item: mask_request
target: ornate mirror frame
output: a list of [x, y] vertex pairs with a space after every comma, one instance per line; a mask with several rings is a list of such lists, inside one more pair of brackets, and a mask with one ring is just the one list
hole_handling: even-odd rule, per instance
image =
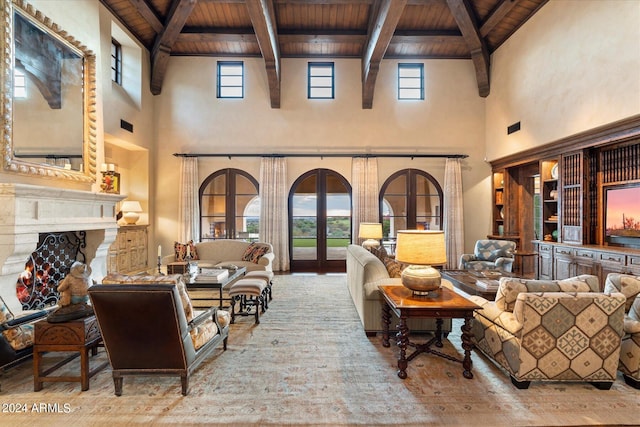
[[[96, 172], [96, 58], [92, 51], [62, 29], [24, 0], [0, 0], [0, 22], [2, 33], [2, 47], [0, 51], [0, 63], [2, 67], [0, 78], [2, 92], [0, 106], [0, 115], [2, 122], [0, 139], [2, 159], [2, 166], [4, 171], [26, 175], [91, 183], [95, 182]], [[83, 118], [82, 169], [78, 171], [61, 168], [56, 166], [31, 162], [16, 158], [13, 154], [13, 110], [14, 48], [14, 10], [18, 10], [37, 26], [75, 52], [84, 59], [83, 70]]]

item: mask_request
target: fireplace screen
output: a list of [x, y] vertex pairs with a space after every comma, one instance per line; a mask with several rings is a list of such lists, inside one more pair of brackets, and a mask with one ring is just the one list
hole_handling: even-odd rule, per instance
[[53, 305], [58, 302], [59, 295], [57, 291], [57, 286], [65, 277], [74, 261], [85, 262], [85, 255], [82, 251], [86, 246], [86, 232], [82, 231], [77, 232], [47, 233], [40, 233], [37, 249], [31, 255], [25, 265], [25, 270], [21, 273], [17, 283], [17, 295], [24, 310], [41, 309], [46, 306]]

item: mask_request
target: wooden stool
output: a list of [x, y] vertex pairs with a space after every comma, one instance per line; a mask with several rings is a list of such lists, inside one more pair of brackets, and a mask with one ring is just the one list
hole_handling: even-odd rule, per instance
[[[259, 278], [265, 280], [266, 284], [266, 298], [268, 295], [268, 301], [272, 301], [272, 282], [273, 284], [274, 273], [271, 271], [261, 270], [263, 271], [251, 271], [246, 273], [245, 278]], [[267, 299], [265, 299], [265, 308], [268, 309]]]
[[[255, 307], [255, 324], [260, 324], [259, 316], [260, 308], [264, 314], [265, 308], [265, 297], [266, 281], [260, 278], [243, 278], [234, 283], [229, 290], [229, 296], [231, 300], [231, 324], [235, 323], [235, 317], [239, 315], [244, 316], [251, 315], [251, 307]], [[236, 301], [240, 303], [239, 312], [236, 313], [235, 308]]]

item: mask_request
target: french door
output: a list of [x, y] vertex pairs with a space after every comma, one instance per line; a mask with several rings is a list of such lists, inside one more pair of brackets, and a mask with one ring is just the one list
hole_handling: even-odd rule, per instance
[[351, 188], [346, 179], [337, 173], [328, 169], [317, 169], [308, 172], [298, 178], [294, 183], [289, 195], [290, 265], [291, 271], [310, 271], [317, 272], [346, 271], [346, 248], [351, 242]]

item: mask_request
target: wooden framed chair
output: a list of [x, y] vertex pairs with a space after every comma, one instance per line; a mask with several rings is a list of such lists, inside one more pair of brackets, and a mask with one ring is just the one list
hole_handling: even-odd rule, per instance
[[113, 373], [115, 393], [118, 397], [122, 394], [123, 376], [177, 376], [181, 378], [182, 394], [187, 395], [189, 391], [189, 376], [209, 354], [221, 343], [226, 351], [229, 328], [229, 316], [227, 312], [213, 307], [191, 320], [184, 312], [192, 313], [190, 303], [186, 300], [189, 307], [184, 307], [179, 290], [180, 284], [184, 290], [184, 283], [174, 284], [104, 284], [91, 287], [89, 292]]

